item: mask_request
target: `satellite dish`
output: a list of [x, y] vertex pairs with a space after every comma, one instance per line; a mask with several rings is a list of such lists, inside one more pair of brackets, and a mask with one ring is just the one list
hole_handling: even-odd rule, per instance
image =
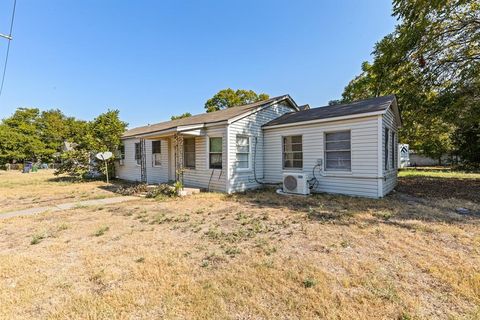
[[96, 158], [100, 160], [104, 160], [103, 161], [107, 160], [112, 157], [113, 153], [108, 151], [106, 152], [101, 152], [96, 154]]
[[113, 156], [112, 152], [107, 151], [105, 152], [101, 152], [96, 154], [96, 158], [100, 160], [103, 160], [105, 164], [105, 170], [107, 183], [109, 183], [108, 170], [108, 166], [106, 160], [107, 160]]

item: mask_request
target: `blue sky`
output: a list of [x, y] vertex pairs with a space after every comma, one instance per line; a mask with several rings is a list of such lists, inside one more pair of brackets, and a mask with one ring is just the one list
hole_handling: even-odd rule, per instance
[[[379, 0], [301, 1], [180, 1], [72, 0], [18, 0], [16, 17], [4, 91], [0, 99], [0, 119], [10, 115], [17, 107], [60, 108], [65, 114], [88, 120], [110, 108], [119, 109], [122, 117], [131, 127], [168, 120], [171, 115], [186, 112], [201, 113], [206, 100], [220, 90], [228, 87], [250, 89], [273, 96], [288, 93], [300, 104], [308, 103], [312, 106], [323, 106], [330, 100], [339, 98], [345, 85], [359, 72], [362, 61], [369, 60], [374, 44], [394, 29], [395, 20], [391, 15], [391, 2]], [[1, 0], [0, 5], [0, 33], [7, 33], [13, 0]], [[3, 65], [7, 41], [0, 39], [0, 60]]]

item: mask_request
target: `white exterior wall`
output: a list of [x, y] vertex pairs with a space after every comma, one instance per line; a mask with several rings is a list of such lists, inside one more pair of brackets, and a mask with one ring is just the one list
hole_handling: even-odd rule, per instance
[[[392, 149], [391, 134], [393, 131], [395, 134], [395, 141], [394, 146], [397, 146], [398, 142], [398, 124], [394, 113], [391, 106], [383, 116], [382, 135], [382, 167], [384, 179], [383, 184], [382, 192], [382, 196], [387, 194], [392, 191], [395, 187], [397, 183], [398, 163], [398, 148]], [[389, 151], [388, 167], [385, 171], [385, 154], [384, 150], [385, 146], [385, 129], [388, 128], [389, 130], [388, 153]], [[392, 168], [391, 162], [391, 158], [394, 151], [395, 153], [395, 164]]]
[[[226, 192], [227, 152], [227, 126], [220, 126], [218, 127], [211, 127], [206, 129], [206, 136], [199, 136], [195, 137], [195, 169], [189, 169], [185, 168], [184, 173], [184, 182], [185, 186], [203, 188], [213, 191]], [[209, 137], [222, 137], [222, 148], [223, 152], [222, 157], [222, 169], [209, 169], [209, 162], [208, 164], [209, 156], [209, 149], [208, 141]], [[183, 149], [181, 156], [183, 162]]]
[[[264, 155], [263, 157], [264, 143], [262, 125], [286, 113], [295, 111], [286, 103], [283, 103], [270, 106], [255, 113], [247, 116], [230, 124], [228, 128], [229, 136], [228, 151], [229, 171], [229, 184], [227, 192], [237, 192], [262, 186], [255, 181], [254, 170], [255, 169], [257, 180], [262, 181], [264, 177]], [[248, 136], [250, 139], [250, 150], [249, 169], [236, 168], [236, 134]]]
[[135, 150], [135, 143], [140, 141], [137, 139], [127, 139], [123, 141], [125, 152], [125, 158], [123, 162], [123, 165], [119, 165], [119, 161], [116, 161], [115, 170], [116, 177], [126, 180], [133, 181], [141, 181], [140, 175], [141, 177], [140, 167], [136, 163], [134, 154]]
[[[168, 181], [168, 167], [169, 163], [168, 154], [168, 139], [159, 139], [161, 142], [161, 166], [153, 166], [152, 149], [152, 141], [158, 140], [157, 139], [151, 140], [145, 139], [146, 159], [147, 183], [163, 183]], [[116, 176], [121, 179], [133, 181], [141, 181], [141, 171], [135, 160], [135, 143], [139, 142], [139, 139], [127, 139], [123, 141], [125, 148], [125, 154], [124, 165], [120, 165], [118, 161], [116, 164]]]
[[[196, 169], [185, 169], [184, 174], [184, 182], [185, 186], [195, 187], [208, 189], [212, 191], [226, 192], [226, 175], [227, 153], [226, 126], [206, 128], [206, 136], [199, 136], [195, 137], [196, 165]], [[170, 157], [168, 145], [170, 138], [145, 140], [147, 183], [165, 183], [169, 181], [169, 168], [171, 161], [175, 157]], [[140, 166], [136, 164], [135, 157], [135, 144], [140, 139], [125, 139], [123, 142], [125, 146], [125, 154], [124, 165], [116, 164], [116, 176], [121, 179], [133, 181], [141, 181], [141, 173]], [[208, 169], [208, 136], [223, 137], [223, 160], [222, 169]], [[161, 140], [161, 152], [162, 166], [153, 166], [152, 151], [152, 140]], [[183, 149], [180, 153], [180, 157], [183, 158]]]
[[[264, 128], [264, 149], [265, 181], [272, 183], [282, 183], [283, 172], [302, 172], [311, 177], [313, 168], [317, 163], [317, 159], [323, 159], [323, 167], [325, 166], [324, 143], [324, 132], [351, 130], [351, 172], [337, 171], [323, 171], [323, 176], [318, 175], [318, 169], [316, 173], [319, 183], [314, 192], [338, 193], [358, 196], [375, 197], [380, 197], [381, 179], [378, 168], [379, 126], [379, 116], [369, 117], [338, 121], [304, 125], [298, 123], [292, 126], [280, 128]], [[302, 135], [303, 147], [303, 169], [296, 170], [292, 169], [284, 170], [282, 162], [282, 136]]]

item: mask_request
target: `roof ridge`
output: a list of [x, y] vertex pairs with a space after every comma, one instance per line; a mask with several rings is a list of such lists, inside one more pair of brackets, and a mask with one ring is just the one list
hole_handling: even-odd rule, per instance
[[[228, 120], [228, 118], [234, 117], [246, 112], [250, 109], [274, 102], [275, 101], [280, 101], [286, 98], [292, 98], [287, 94], [277, 96], [267, 99], [233, 107], [211, 112], [205, 112], [193, 115], [189, 117], [172, 120], [168, 120], [152, 124], [132, 128], [126, 131], [123, 135], [123, 137], [128, 137], [137, 134], [143, 134], [146, 132], [141, 132], [149, 129], [153, 129], [153, 132], [173, 128], [184, 125], [189, 125], [212, 122], [216, 122]], [[203, 118], [214, 118], [225, 113], [228, 114], [232, 113], [232, 116], [225, 119], [216, 120], [202, 119]], [[160, 127], [162, 126], [169, 126], [162, 129], [154, 129], [155, 126]], [[198, 122], [194, 121], [198, 118]]]
[[374, 97], [367, 98], [358, 100], [354, 100], [354, 101], [337, 104], [320, 106], [309, 109], [310, 110], [320, 108], [333, 107], [337, 107], [346, 106], [354, 104], [368, 101], [377, 99], [390, 97], [394, 97], [396, 98], [395, 94], [391, 94], [389, 95], [385, 95]]

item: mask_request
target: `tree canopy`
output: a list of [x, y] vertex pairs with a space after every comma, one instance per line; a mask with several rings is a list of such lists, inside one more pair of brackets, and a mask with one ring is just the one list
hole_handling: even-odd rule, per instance
[[402, 111], [403, 125], [401, 132], [401, 141], [410, 144], [411, 148], [424, 154], [439, 159], [444, 153], [457, 154], [466, 162], [479, 164], [480, 149], [480, 1], [450, 0], [393, 0], [393, 14], [400, 20], [394, 32], [386, 36], [375, 45], [372, 62], [363, 62], [362, 72], [346, 86], [342, 96], [343, 102], [389, 94], [396, 94]]
[[[49, 110], [40, 112], [38, 108], [18, 108], [12, 116], [4, 119], [0, 122], [0, 164], [28, 161], [43, 161], [47, 162], [60, 161], [60, 155], [64, 163], [69, 159], [74, 163], [79, 163], [79, 159], [83, 159], [87, 162], [84, 166], [88, 167], [89, 156], [94, 152], [107, 151], [116, 151], [120, 143], [120, 138], [128, 124], [120, 120], [118, 110], [109, 110], [90, 121], [85, 121], [66, 116], [59, 110]], [[74, 151], [64, 151], [64, 143], [70, 143], [76, 146]], [[68, 172], [67, 168], [62, 172]]]
[[171, 120], [176, 120], [184, 118], [190, 117], [193, 115], [189, 112], [186, 112], [180, 115], [174, 116], [176, 115], [172, 116], [171, 115]]
[[217, 93], [205, 103], [205, 108], [207, 112], [211, 112], [229, 108], [265, 100], [269, 99], [269, 95], [264, 93], [257, 94], [257, 93], [251, 90], [246, 90], [240, 89], [234, 90], [230, 88], [221, 90]]

